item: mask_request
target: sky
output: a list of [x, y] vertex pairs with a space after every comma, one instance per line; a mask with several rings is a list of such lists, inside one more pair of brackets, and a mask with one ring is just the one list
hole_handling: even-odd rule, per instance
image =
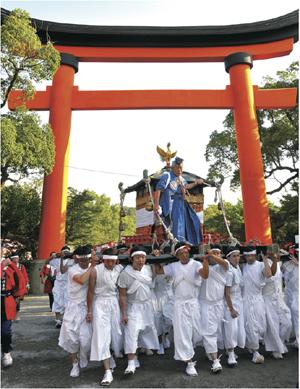
[[[164, 167], [156, 151], [157, 144], [164, 148], [171, 141], [171, 150], [177, 150], [179, 156], [184, 159], [184, 169], [205, 178], [209, 167], [204, 157], [205, 149], [213, 130], [222, 130], [222, 123], [228, 111], [222, 110], [121, 110], [117, 111], [76, 111], [72, 112], [71, 148], [69, 166], [69, 185], [79, 190], [90, 189], [100, 194], [105, 194], [111, 198], [112, 203], [119, 203], [118, 183], [123, 182], [125, 187], [132, 185], [141, 179], [143, 170], [147, 168], [150, 174]], [[260, 2], [258, 7], [256, 2], [235, 0], [219, 1], [170, 0], [100, 1], [7, 1], [2, 1], [2, 7], [8, 9], [21, 8], [27, 10], [33, 18], [66, 23], [101, 25], [188, 26], [223, 25], [246, 23], [270, 19], [292, 12], [298, 8], [298, 0]], [[229, 83], [229, 76], [225, 71], [223, 63], [80, 63], [78, 72], [75, 76], [75, 84], [82, 90], [165, 89], [224, 89]], [[275, 76], [277, 71], [286, 69], [291, 62], [299, 59], [299, 42], [289, 56], [265, 60], [255, 61], [251, 74], [253, 85], [262, 85], [264, 76]], [[229, 183], [226, 179], [223, 188], [223, 200], [235, 203], [241, 196], [240, 192], [232, 192], [229, 188]], [[214, 203], [214, 190], [208, 187], [205, 191], [205, 207]], [[135, 206], [135, 194], [126, 196], [125, 205]], [[268, 191], [274, 188], [275, 182], [269, 179], [266, 183]], [[48, 112], [41, 112], [43, 122], [48, 122]], [[276, 203], [281, 196], [273, 195], [269, 199]], [[43, 90], [51, 82], [39, 86], [38, 90]]]

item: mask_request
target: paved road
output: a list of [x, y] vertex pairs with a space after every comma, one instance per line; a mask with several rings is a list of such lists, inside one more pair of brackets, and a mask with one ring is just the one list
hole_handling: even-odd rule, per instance
[[[2, 388], [99, 388], [99, 377], [103, 375], [103, 369], [97, 362], [91, 362], [87, 368], [82, 370], [80, 378], [69, 378], [70, 365], [66, 353], [57, 346], [59, 330], [55, 329], [53, 316], [48, 307], [48, 297], [42, 296], [28, 296], [23, 303], [21, 309], [21, 321], [14, 324], [14, 350], [12, 354], [14, 359], [14, 365], [7, 369], [2, 369]], [[196, 353], [197, 365], [199, 376], [192, 378], [184, 375], [184, 364], [173, 360], [173, 350], [169, 350], [164, 356], [155, 355], [152, 357], [140, 356], [141, 367], [131, 378], [124, 378], [123, 373], [126, 366], [126, 359], [117, 360], [117, 367], [111, 387], [120, 388], [154, 388], [198, 388], [202, 387], [239, 388], [246, 388], [297, 387], [298, 377], [298, 351], [291, 348], [283, 360], [274, 360], [265, 352], [265, 363], [261, 365], [255, 365], [250, 362], [250, 355], [245, 351], [239, 350], [239, 366], [231, 370], [226, 366], [224, 357], [223, 372], [217, 375], [210, 374], [210, 365], [204, 354], [203, 349], [199, 348]]]

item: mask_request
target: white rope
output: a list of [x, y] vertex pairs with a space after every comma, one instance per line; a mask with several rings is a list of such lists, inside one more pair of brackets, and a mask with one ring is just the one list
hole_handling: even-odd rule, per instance
[[230, 240], [230, 245], [234, 246], [240, 243], [237, 238], [234, 237], [230, 230], [230, 223], [227, 218], [226, 215], [224, 204], [222, 196], [221, 187], [220, 185], [216, 186], [215, 203], [219, 197], [219, 202], [223, 216], [224, 221]]

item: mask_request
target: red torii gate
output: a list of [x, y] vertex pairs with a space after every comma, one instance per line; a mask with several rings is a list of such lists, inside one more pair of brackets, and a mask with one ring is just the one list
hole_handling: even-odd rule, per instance
[[[42, 210], [39, 243], [38, 257], [42, 259], [47, 258], [50, 252], [59, 250], [65, 242], [65, 231], [69, 146], [72, 110], [159, 109], [233, 109], [240, 167], [240, 177], [243, 200], [246, 240], [258, 240], [264, 244], [272, 244], [268, 204], [266, 194], [263, 166], [256, 113], [256, 109], [293, 108], [296, 104], [296, 88], [265, 90], [252, 85], [250, 71], [254, 60], [265, 59], [287, 55], [293, 50], [293, 45], [298, 39], [298, 15], [296, 11], [281, 17], [261, 22], [229, 26], [183, 27], [138, 27], [90, 26], [55, 23], [33, 19], [39, 35], [44, 43], [49, 36], [61, 54], [61, 65], [54, 77], [52, 86], [41, 92], [37, 92], [33, 100], [27, 102], [27, 107], [31, 110], [50, 110], [50, 123], [55, 137], [56, 157], [54, 169], [44, 180]], [[230, 85], [223, 90], [140, 90], [118, 91], [80, 91], [74, 84], [74, 75], [78, 70], [78, 62], [220, 62], [225, 61], [225, 68], [230, 76]], [[10, 93], [9, 108], [13, 110], [19, 105], [20, 91]], [[5, 9], [2, 14], [7, 15]]]

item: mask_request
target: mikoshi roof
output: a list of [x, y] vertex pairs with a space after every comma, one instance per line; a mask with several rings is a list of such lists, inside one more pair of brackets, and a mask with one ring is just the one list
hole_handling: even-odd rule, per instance
[[[135, 184], [125, 189], [125, 193], [129, 193], [134, 191], [138, 191], [140, 188], [145, 187], [145, 182], [143, 179], [141, 180]], [[151, 185], [156, 185], [162, 175], [166, 170], [164, 167], [163, 169], [149, 176], [150, 179], [151, 177]], [[189, 172], [183, 171], [182, 175], [185, 180], [189, 183], [193, 182], [197, 179], [201, 178], [201, 177]], [[210, 185], [204, 184], [198, 186], [201, 187], [206, 187]]]

